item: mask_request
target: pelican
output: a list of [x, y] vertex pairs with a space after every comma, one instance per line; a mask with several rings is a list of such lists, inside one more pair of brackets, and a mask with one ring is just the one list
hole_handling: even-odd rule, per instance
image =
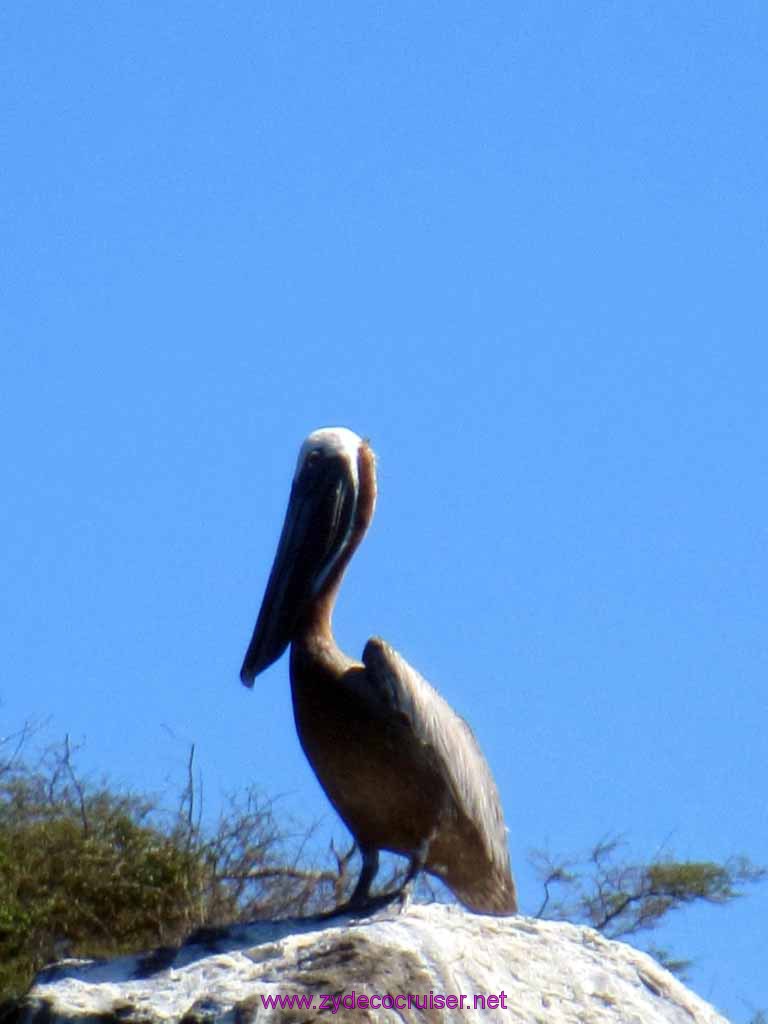
[[367, 642], [360, 662], [340, 651], [332, 633], [332, 613], [344, 572], [371, 522], [377, 494], [374, 452], [366, 441], [347, 428], [335, 427], [311, 432], [300, 449], [284, 525], [255, 627], [239, 676], [247, 687], [290, 646], [290, 676], [295, 720], [300, 743], [326, 795], [355, 838], [362, 857], [360, 878], [345, 909], [363, 909], [371, 904], [370, 889], [378, 869], [379, 851], [386, 850], [409, 857], [409, 867], [402, 889], [384, 898], [399, 896], [422, 869], [440, 878], [469, 910], [503, 916], [517, 911], [516, 891], [510, 867], [505, 824], [494, 779], [470, 727], [394, 649], [377, 636]]

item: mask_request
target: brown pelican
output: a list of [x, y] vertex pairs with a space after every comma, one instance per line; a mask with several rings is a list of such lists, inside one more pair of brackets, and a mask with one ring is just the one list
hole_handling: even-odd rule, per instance
[[382, 849], [407, 856], [411, 861], [403, 889], [422, 868], [439, 877], [470, 910], [500, 915], [515, 913], [517, 905], [500, 802], [493, 778], [470, 727], [401, 656], [380, 638], [369, 639], [360, 662], [345, 655], [336, 645], [330, 621], [343, 573], [372, 520], [376, 496], [375, 456], [368, 443], [347, 428], [325, 428], [311, 433], [301, 447], [283, 529], [254, 632], [242, 666], [241, 681], [248, 686], [291, 645], [290, 670], [294, 714], [301, 745], [326, 794], [356, 840], [362, 856], [362, 870], [348, 908], [365, 908]]

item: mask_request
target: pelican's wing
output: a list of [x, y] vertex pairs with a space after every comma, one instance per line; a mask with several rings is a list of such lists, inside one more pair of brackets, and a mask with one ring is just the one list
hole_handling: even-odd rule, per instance
[[398, 714], [406, 718], [419, 741], [431, 748], [432, 755], [447, 781], [457, 807], [474, 823], [482, 837], [490, 861], [500, 868], [510, 868], [506, 831], [498, 793], [491, 771], [469, 725], [448, 704], [428, 682], [382, 639], [375, 637], [368, 641], [363, 654], [369, 699], [386, 705], [390, 713]]

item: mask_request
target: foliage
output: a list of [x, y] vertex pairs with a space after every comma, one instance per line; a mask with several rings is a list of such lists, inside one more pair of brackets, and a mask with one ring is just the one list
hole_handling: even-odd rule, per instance
[[50, 771], [33, 772], [17, 767], [6, 771], [0, 782], [0, 985], [4, 990], [18, 988], [34, 970], [57, 955], [112, 956], [128, 949], [177, 940], [187, 930], [193, 917], [190, 896], [199, 886], [199, 868], [191, 854], [146, 821], [150, 807], [138, 797], [117, 795], [104, 788], [87, 789], [73, 776], [68, 745]]
[[75, 771], [70, 744], [67, 739], [62, 746], [51, 750], [33, 771], [14, 756], [0, 762], [0, 998], [20, 994], [43, 965], [62, 956], [105, 957], [180, 942], [194, 927], [325, 909], [341, 898], [348, 881], [347, 865], [353, 852], [337, 857], [334, 871], [316, 871], [301, 865], [302, 846], [292, 849], [289, 837], [275, 819], [272, 806], [250, 790], [242, 800], [234, 800], [211, 832], [201, 830], [192, 781], [192, 751], [189, 767], [189, 782], [177, 813], [164, 815], [152, 800], [83, 781]]
[[[656, 928], [668, 914], [686, 905], [701, 901], [712, 904], [724, 904], [741, 896], [744, 886], [765, 880], [768, 874], [765, 869], [755, 866], [746, 857], [733, 857], [723, 863], [675, 860], [671, 856], [657, 857], [646, 863], [628, 863], [618, 856], [625, 845], [621, 838], [613, 836], [601, 841], [584, 857], [577, 860], [555, 860], [544, 852], [535, 851], [531, 858], [543, 885], [544, 897], [537, 916], [589, 924], [611, 938], [625, 937]], [[669, 969], [682, 975], [690, 962], [673, 958], [668, 952], [651, 946], [649, 951]]]

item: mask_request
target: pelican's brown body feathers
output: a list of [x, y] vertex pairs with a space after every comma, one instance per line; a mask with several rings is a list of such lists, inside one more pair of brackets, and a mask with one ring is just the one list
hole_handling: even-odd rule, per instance
[[362, 664], [324, 651], [319, 658], [299, 642], [291, 647], [291, 680], [295, 720], [302, 747], [329, 799], [360, 844], [407, 855], [413, 854], [425, 837], [430, 838], [425, 868], [442, 879], [466, 907], [479, 912], [502, 914], [516, 911], [515, 889], [511, 878], [506, 832], [495, 784], [472, 731], [428, 683], [383, 640], [373, 637], [365, 647]]
[[[301, 744], [327, 796], [358, 842], [365, 860], [358, 896], [364, 900], [376, 869], [378, 849], [410, 856], [413, 873], [422, 867], [442, 879], [462, 903], [474, 911], [495, 914], [515, 913], [517, 906], [499, 797], [492, 775], [469, 726], [399, 654], [378, 637], [367, 641], [362, 663], [348, 657], [335, 644], [330, 619], [341, 578], [372, 517], [376, 494], [374, 456], [368, 445], [351, 432], [336, 428], [310, 435], [300, 454], [286, 525], [241, 677], [247, 683], [291, 643], [290, 672], [295, 720]], [[313, 466], [321, 457], [335, 468], [317, 485]], [[351, 506], [337, 473], [355, 495]], [[310, 499], [318, 519], [310, 519], [305, 507]]]

